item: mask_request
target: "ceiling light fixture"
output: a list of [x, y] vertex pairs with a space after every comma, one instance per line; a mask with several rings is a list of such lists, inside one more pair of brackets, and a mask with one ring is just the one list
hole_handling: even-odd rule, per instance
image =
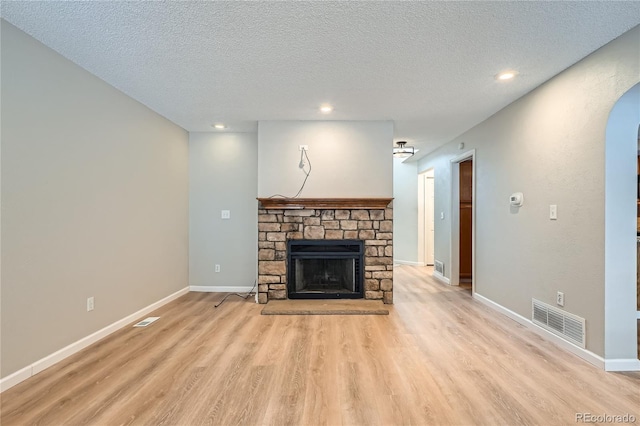
[[218, 124], [214, 124], [213, 126], [216, 130], [217, 129], [221, 130], [226, 128], [227, 127], [223, 124], [219, 123]]
[[321, 112], [326, 114], [332, 112], [333, 108], [329, 105], [322, 105], [320, 108], [320, 110]]
[[414, 155], [415, 151], [414, 147], [410, 146], [405, 146], [407, 142], [405, 141], [399, 141], [395, 143], [399, 146], [393, 148], [393, 156], [399, 158], [406, 158]]
[[501, 81], [507, 81], [512, 79], [518, 74], [517, 71], [509, 70], [508, 71], [504, 71], [496, 75], [496, 80]]

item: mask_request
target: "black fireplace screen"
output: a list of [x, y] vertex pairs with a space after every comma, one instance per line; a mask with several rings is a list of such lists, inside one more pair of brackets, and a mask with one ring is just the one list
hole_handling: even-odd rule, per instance
[[362, 298], [363, 256], [363, 242], [358, 240], [289, 240], [288, 245], [288, 292], [289, 298]]

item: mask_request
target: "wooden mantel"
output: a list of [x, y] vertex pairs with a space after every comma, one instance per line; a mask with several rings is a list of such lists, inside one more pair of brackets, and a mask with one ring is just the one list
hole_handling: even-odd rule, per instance
[[394, 198], [277, 198], [257, 198], [263, 209], [332, 209], [385, 209]]

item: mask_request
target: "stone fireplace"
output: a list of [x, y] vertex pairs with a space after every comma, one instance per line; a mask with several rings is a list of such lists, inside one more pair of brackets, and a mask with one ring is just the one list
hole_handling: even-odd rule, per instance
[[[322, 293], [322, 288], [330, 282], [329, 275], [349, 277], [343, 279], [348, 284], [340, 284], [342, 289], [324, 290], [325, 295], [305, 297], [303, 298], [324, 298], [357, 297], [382, 300], [386, 304], [393, 303], [393, 218], [390, 198], [360, 199], [301, 199], [259, 198], [260, 203], [258, 214], [258, 303], [266, 303], [270, 300], [287, 299], [293, 288], [286, 287], [295, 269], [290, 268], [290, 247], [299, 247], [304, 240], [320, 242], [325, 239], [329, 246], [341, 242], [362, 246], [363, 264], [360, 289], [355, 284], [352, 290], [348, 281], [353, 278], [348, 274], [349, 268], [355, 268], [356, 263], [346, 263], [341, 267], [346, 271], [337, 273], [329, 263], [308, 262], [306, 269], [315, 269], [318, 276], [318, 268], [324, 268], [324, 284], [313, 283], [306, 295]], [[335, 257], [340, 257], [338, 251], [351, 249], [325, 249]], [[294, 258], [305, 258], [299, 254], [293, 253]], [[312, 247], [304, 249], [312, 251]]]

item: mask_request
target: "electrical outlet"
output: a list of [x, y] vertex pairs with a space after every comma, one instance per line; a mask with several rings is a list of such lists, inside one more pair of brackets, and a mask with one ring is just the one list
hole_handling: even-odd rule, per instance
[[216, 264], [215, 267], [215, 271], [216, 273], [220, 272], [221, 268], [219, 264]]
[[558, 290], [556, 299], [557, 305], [562, 306], [564, 306], [564, 293], [559, 291]]
[[91, 311], [94, 310], [94, 297], [91, 297], [87, 298], [87, 311]]
[[230, 219], [230, 210], [221, 210], [221, 219]]

